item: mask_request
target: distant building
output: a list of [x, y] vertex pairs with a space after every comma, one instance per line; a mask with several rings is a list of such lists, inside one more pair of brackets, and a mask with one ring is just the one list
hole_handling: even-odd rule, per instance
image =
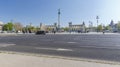
[[69, 31], [72, 32], [85, 32], [85, 23], [84, 22], [81, 24], [72, 24], [72, 22], [69, 22]]
[[0, 31], [4, 30], [3, 29], [4, 24], [2, 23], [4, 22], [0, 21]]
[[109, 25], [111, 29], [111, 32], [117, 32], [118, 31], [117, 24], [116, 25], [112, 19]]
[[48, 32], [57, 31], [57, 23], [55, 23], [52, 25], [45, 25], [41, 23], [40, 22], [40, 26], [41, 30], [50, 31]]
[[41, 23], [40, 24], [40, 30], [46, 31], [46, 25]]
[[57, 31], [57, 23], [52, 24], [54, 25], [46, 25], [47, 31], [52, 31], [50, 32], [54, 31]]

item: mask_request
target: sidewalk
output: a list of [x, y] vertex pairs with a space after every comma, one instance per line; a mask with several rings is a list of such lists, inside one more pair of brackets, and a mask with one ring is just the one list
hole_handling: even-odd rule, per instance
[[94, 62], [82, 61], [69, 60], [65, 59], [62, 59], [58, 58], [60, 59], [56, 58], [44, 57], [30, 56], [26, 55], [14, 54], [0, 53], [0, 67], [120, 67], [120, 65], [109, 64], [99, 63]]
[[0, 36], [14, 36], [18, 34], [15, 33], [0, 33]]

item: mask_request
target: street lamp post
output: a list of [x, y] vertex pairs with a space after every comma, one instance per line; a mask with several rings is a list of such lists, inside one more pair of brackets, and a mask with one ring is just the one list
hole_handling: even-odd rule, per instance
[[89, 29], [91, 33], [93, 30], [93, 24], [90, 20], [89, 23]]
[[89, 21], [89, 30], [91, 33], [91, 21]]
[[60, 29], [60, 13], [61, 15], [60, 9], [58, 9], [58, 32]]
[[98, 25], [99, 21], [98, 23], [99, 17], [100, 16], [96, 16], [97, 22], [97, 33], [98, 31]]

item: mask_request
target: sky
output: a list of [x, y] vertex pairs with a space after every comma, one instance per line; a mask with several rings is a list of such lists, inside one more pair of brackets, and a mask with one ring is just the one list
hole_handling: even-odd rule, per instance
[[68, 22], [72, 22], [74, 24], [82, 24], [83, 20], [87, 26], [88, 24], [89, 26], [89, 21], [93, 22], [94, 26], [96, 26], [97, 25], [96, 20], [96, 16], [99, 16], [99, 24], [101, 24], [105, 25], [109, 24], [112, 19], [116, 24], [119, 20], [120, 22], [120, 0], [0, 0], [0, 21], [4, 21], [2, 22], [6, 23], [12, 20], [14, 21], [12, 22], [20, 22], [25, 26], [31, 23], [35, 26], [39, 26], [41, 22], [42, 23], [47, 25], [54, 24], [58, 19], [58, 9], [61, 9], [61, 16], [60, 20], [61, 22], [61, 26], [68, 26]]

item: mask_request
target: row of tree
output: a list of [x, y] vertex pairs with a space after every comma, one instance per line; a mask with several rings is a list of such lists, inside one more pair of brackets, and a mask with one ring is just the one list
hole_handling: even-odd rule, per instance
[[[24, 33], [28, 33], [29, 32], [30, 33], [35, 32], [41, 29], [38, 27], [36, 27], [29, 25], [25, 27], [19, 22], [14, 23], [10, 22], [6, 23], [8, 24], [4, 24], [3, 29], [3, 31], [10, 31], [19, 32], [20, 31]], [[102, 32], [103, 30], [107, 30], [111, 31], [112, 29], [109, 25], [105, 26], [101, 25], [98, 25], [98, 27], [92, 27], [92, 29], [96, 30], [94, 31]], [[62, 27], [61, 29], [65, 31], [69, 31], [69, 27]], [[120, 30], [120, 20], [117, 24], [117, 28], [119, 32]], [[85, 27], [86, 29], [86, 31], [90, 29], [89, 27]], [[47, 29], [48, 31], [52, 29]]]
[[[108, 26], [98, 25], [98, 27], [93, 27], [96, 28], [97, 31], [100, 32], [106, 30], [112, 31], [113, 30], [112, 27], [113, 26], [107, 25]], [[119, 20], [117, 24], [116, 22], [116, 27], [114, 24], [114, 29], [115, 27], [117, 31], [120, 31], [120, 22]]]
[[[104, 26], [101, 24], [96, 27], [92, 27], [91, 29], [97, 32], [97, 31], [100, 32], [107, 30], [112, 31], [112, 27], [108, 25], [106, 26]], [[120, 30], [120, 21], [118, 21], [118, 23], [116, 24], [116, 28], [119, 32]], [[63, 31], [69, 31], [69, 27], [66, 27], [61, 29], [65, 30]], [[85, 27], [86, 32], [87, 31], [90, 31], [90, 27]]]
[[14, 23], [10, 22], [6, 23], [8, 24], [4, 24], [3, 29], [3, 31], [16, 32], [17, 32], [30, 33], [35, 32], [39, 30], [41, 29], [38, 27], [31, 26], [29, 25], [25, 27], [19, 22]]

